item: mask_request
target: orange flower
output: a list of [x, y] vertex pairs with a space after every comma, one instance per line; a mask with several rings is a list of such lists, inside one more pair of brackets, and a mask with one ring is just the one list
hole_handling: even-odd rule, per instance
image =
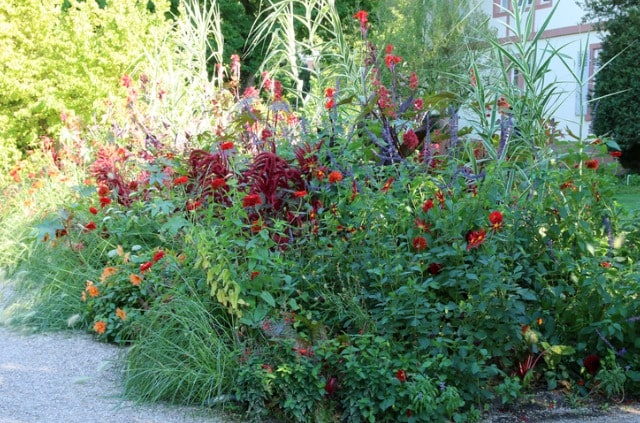
[[129, 279], [132, 285], [137, 286], [139, 286], [142, 282], [143, 278], [140, 276], [136, 274], [130, 274]]
[[95, 332], [101, 335], [105, 333], [107, 325], [106, 322], [102, 321], [98, 321], [94, 324], [93, 328]]
[[94, 285], [92, 281], [87, 280], [86, 283], [86, 291], [89, 295], [91, 297], [95, 297], [99, 296], [99, 289]]
[[116, 316], [120, 318], [120, 319], [124, 321], [126, 319], [127, 315], [125, 311], [120, 308], [116, 308]]
[[394, 182], [394, 178], [392, 177], [390, 177], [385, 183], [381, 190], [381, 191], [385, 193], [388, 192], [391, 187], [392, 183]]
[[86, 291], [83, 291], [81, 295], [81, 300], [82, 302], [86, 302]]
[[341, 172], [337, 171], [331, 171], [329, 175], [329, 181], [330, 183], [334, 183], [339, 182], [343, 180], [343, 176]]
[[100, 276], [100, 281], [104, 283], [106, 280], [106, 279], [115, 274], [118, 272], [118, 268], [116, 267], [106, 267], [103, 271], [101, 277]]

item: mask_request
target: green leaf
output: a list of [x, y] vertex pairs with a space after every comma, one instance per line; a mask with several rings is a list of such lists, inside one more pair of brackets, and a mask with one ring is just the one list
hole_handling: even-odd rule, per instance
[[276, 305], [275, 300], [272, 295], [268, 292], [266, 291], [262, 291], [260, 295], [260, 296], [266, 303], [272, 307], [275, 307]]
[[190, 225], [190, 222], [181, 216], [172, 216], [167, 222], [162, 225], [160, 229], [164, 232], [168, 232], [171, 236], [175, 236], [179, 230], [186, 226]]

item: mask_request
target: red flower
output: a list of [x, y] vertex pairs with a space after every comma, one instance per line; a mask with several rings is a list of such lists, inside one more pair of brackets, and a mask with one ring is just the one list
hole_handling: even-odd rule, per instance
[[273, 137], [273, 132], [266, 128], [261, 131], [261, 138], [263, 141], [266, 140], [271, 139], [269, 138]]
[[185, 175], [178, 177], [173, 180], [173, 185], [176, 186], [184, 184], [188, 182], [188, 177]]
[[232, 142], [223, 142], [220, 147], [221, 147], [221, 150], [230, 150], [234, 148], [234, 143]]
[[186, 206], [187, 210], [190, 211], [196, 210], [196, 209], [202, 205], [201, 201], [197, 200], [193, 201], [192, 200], [188, 200]]
[[418, 251], [421, 251], [427, 248], [427, 241], [424, 237], [420, 236], [416, 236], [413, 240], [412, 244], [414, 249]]
[[385, 62], [386, 66], [390, 69], [394, 68], [396, 64], [400, 63], [402, 60], [402, 58], [398, 56], [390, 55], [392, 54], [387, 54], [385, 57]]
[[381, 191], [385, 193], [388, 192], [391, 187], [392, 183], [394, 182], [394, 178], [392, 177], [390, 177], [385, 183], [381, 190]]
[[251, 207], [256, 206], [262, 204], [262, 200], [259, 194], [248, 194], [243, 200], [243, 207]]
[[442, 191], [438, 190], [436, 193], [436, 197], [440, 205], [441, 209], [444, 209], [445, 207], [445, 200], [444, 195]]
[[423, 99], [416, 99], [414, 102], [414, 108], [416, 111], [420, 111], [422, 110], [424, 106], [424, 102]]
[[308, 194], [306, 190], [302, 190], [300, 191], [295, 191], [293, 195], [294, 195], [295, 198], [301, 198], [307, 196]]
[[327, 101], [326, 100], [325, 107], [328, 111], [329, 110], [333, 109], [335, 106], [335, 100], [332, 98]]
[[410, 150], [414, 150], [418, 145], [419, 141], [417, 136], [413, 130], [407, 130], [403, 135], [403, 146]]
[[597, 159], [593, 159], [585, 161], [585, 166], [590, 169], [597, 170], [599, 166]]
[[91, 221], [85, 225], [84, 228], [87, 231], [91, 231], [95, 230], [97, 226], [96, 226], [95, 222]]
[[354, 14], [353, 17], [358, 20], [360, 21], [361, 26], [365, 26], [367, 24], [368, 20], [368, 12], [367, 12], [363, 10], [360, 10]]
[[227, 186], [226, 180], [223, 178], [215, 178], [211, 183], [212, 188], [215, 190], [221, 188], [223, 188]]
[[329, 181], [330, 183], [334, 183], [339, 182], [343, 180], [343, 176], [341, 172], [337, 171], [331, 171], [329, 175]]
[[106, 197], [100, 197], [99, 201], [101, 206], [101, 208], [103, 208], [108, 205], [111, 204], [112, 200], [110, 198]]
[[601, 368], [601, 364], [600, 360], [598, 356], [594, 354], [590, 354], [583, 360], [583, 364], [586, 369], [591, 375], [595, 375], [600, 369]]
[[100, 197], [104, 197], [108, 195], [110, 191], [108, 187], [104, 185], [100, 185], [98, 188], [97, 192]]
[[252, 271], [254, 272], [251, 272], [250, 276], [250, 280], [253, 280], [261, 273], [257, 271]]
[[89, 206], [89, 212], [94, 215], [95, 215], [99, 212], [98, 211], [95, 207], [91, 206], [90, 208]]
[[423, 220], [419, 218], [417, 218], [415, 219], [416, 227], [421, 230], [429, 232], [430, 226], [430, 225]]
[[428, 199], [423, 203], [422, 208], [423, 212], [425, 212], [425, 213], [432, 209], [434, 207], [434, 203], [432, 199]]
[[328, 98], [333, 98], [335, 94], [335, 92], [334, 88], [330, 87], [329, 87], [325, 89], [325, 97]]
[[493, 230], [498, 230], [501, 226], [503, 222], [503, 216], [501, 212], [497, 211], [494, 211], [490, 213], [489, 218], [490, 223]]
[[151, 260], [140, 265], [140, 272], [143, 273], [149, 270], [153, 266], [153, 262]]
[[622, 156], [622, 152], [620, 151], [612, 151], [609, 153], [611, 157], [618, 158]]
[[402, 383], [406, 382], [407, 380], [407, 374], [405, 370], [401, 369], [396, 372], [396, 378]]
[[153, 257], [152, 260], [154, 263], [157, 262], [164, 257], [165, 254], [164, 251], [160, 250], [156, 252]]
[[440, 263], [438, 263], [432, 262], [434, 263], [430, 263], [428, 267], [428, 270], [431, 275], [436, 275], [440, 273], [444, 267], [444, 265]]
[[466, 237], [468, 245], [467, 246], [467, 250], [471, 250], [472, 248], [476, 248], [483, 243], [486, 237], [486, 232], [482, 229], [478, 230], [469, 232]]
[[324, 388], [327, 394], [327, 395], [332, 396], [334, 393], [336, 389], [337, 382], [337, 378], [335, 377], [329, 377], [327, 381]]
[[612, 264], [610, 262], [604, 261], [599, 264], [604, 268], [611, 268], [612, 266]]

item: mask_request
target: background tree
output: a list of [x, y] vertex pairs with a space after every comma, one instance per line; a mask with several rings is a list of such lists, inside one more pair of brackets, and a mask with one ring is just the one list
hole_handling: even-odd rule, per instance
[[457, 75], [468, 73], [470, 53], [486, 45], [485, 41], [491, 33], [488, 26], [488, 17], [485, 15], [468, 0], [381, 0], [376, 9], [376, 16], [379, 26], [373, 33], [379, 44], [383, 42], [394, 45], [394, 54], [401, 56], [406, 63], [411, 63], [424, 85], [430, 91], [451, 90]]
[[622, 150], [621, 165], [635, 172], [640, 172], [640, 121], [637, 117], [637, 111], [640, 106], [640, 69], [637, 65], [640, 54], [640, 6], [636, 0], [587, 0], [584, 4], [588, 11], [587, 19], [596, 20], [599, 29], [605, 33], [599, 58], [600, 64], [604, 64], [597, 75], [593, 96], [594, 102], [593, 107], [594, 111], [593, 130], [599, 136], [610, 135], [618, 144]]

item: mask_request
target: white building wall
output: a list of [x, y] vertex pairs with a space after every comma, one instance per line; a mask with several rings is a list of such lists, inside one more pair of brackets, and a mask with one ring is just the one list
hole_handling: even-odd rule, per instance
[[[533, 5], [535, 10], [534, 27], [535, 32], [554, 10], [550, 21], [543, 34], [541, 48], [548, 44], [553, 47], [561, 50], [572, 70], [578, 75], [583, 74], [585, 82], [582, 88], [559, 58], [554, 59], [551, 64], [551, 72], [548, 76], [549, 81], [558, 81], [562, 94], [556, 99], [558, 108], [553, 117], [558, 123], [558, 129], [563, 130], [567, 127], [573, 134], [585, 136], [589, 133], [590, 121], [590, 110], [584, 102], [581, 115], [580, 99], [586, 100], [589, 90], [593, 85], [593, 81], [589, 82], [590, 76], [596, 68], [593, 59], [597, 52], [597, 48], [602, 40], [599, 34], [593, 30], [592, 25], [581, 22], [585, 12], [575, 0], [521, 0]], [[480, 9], [490, 17], [490, 25], [496, 29], [499, 39], [506, 43], [513, 34], [507, 27], [515, 25], [513, 18], [497, 5], [502, 4], [512, 8], [510, 1], [516, 0], [481, 0]], [[582, 56], [587, 59], [582, 70], [579, 65]]]

